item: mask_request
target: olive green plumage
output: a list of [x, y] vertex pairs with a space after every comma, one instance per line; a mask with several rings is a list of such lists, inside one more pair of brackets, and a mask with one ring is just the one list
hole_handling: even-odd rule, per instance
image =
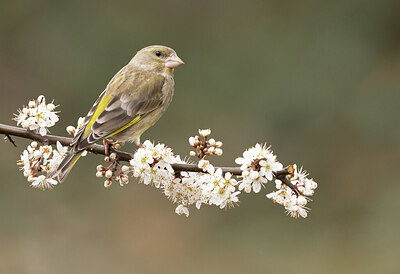
[[83, 125], [79, 129], [71, 144], [72, 148], [68, 155], [64, 158], [57, 170], [48, 177], [58, 177], [59, 181], [63, 182], [75, 163], [86, 148], [102, 139], [110, 137], [120, 142], [130, 141], [139, 145], [142, 133], [157, 122], [167, 109], [172, 99], [174, 91], [174, 68], [182, 64], [182, 60], [178, 57], [173, 49], [163, 46], [149, 46], [139, 51], [126, 66], [121, 69], [112, 79], [94, 104], [85, 118]]

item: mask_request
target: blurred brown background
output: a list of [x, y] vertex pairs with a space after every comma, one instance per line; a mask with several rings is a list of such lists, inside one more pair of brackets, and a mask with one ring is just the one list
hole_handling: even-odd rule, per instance
[[176, 215], [172, 204], [156, 189], [133, 182], [122, 188], [117, 185], [105, 190], [102, 180], [95, 178], [95, 167], [103, 158], [92, 155], [81, 160], [65, 183], [48, 192], [31, 189], [15, 164], [28, 140], [17, 139], [18, 149], [7, 143], [1, 144], [0, 187], [0, 273], [328, 273], [399, 273], [400, 182], [398, 172], [400, 129], [400, 4], [399, 0], [293, 1], [37, 1], [1, 1], [0, 6], [0, 123], [13, 124], [12, 114], [30, 99], [42, 94], [60, 104], [60, 122], [51, 129], [52, 133], [66, 135], [65, 128], [84, 115], [111, 78], [140, 48], [152, 44], [163, 44], [173, 47], [187, 64], [177, 69], [174, 101], [165, 116], [142, 137], [166, 143], [183, 156], [190, 150], [186, 139], [202, 127], [211, 127], [214, 138], [224, 141], [224, 156], [214, 162], [223, 165], [233, 165], [235, 157], [257, 142], [268, 141], [283, 164], [296, 163], [305, 167], [319, 184], [308, 219], [295, 220], [285, 216], [282, 207], [273, 204], [262, 194], [241, 195], [241, 206], [227, 211], [205, 206], [201, 211], [192, 208], [190, 218]]

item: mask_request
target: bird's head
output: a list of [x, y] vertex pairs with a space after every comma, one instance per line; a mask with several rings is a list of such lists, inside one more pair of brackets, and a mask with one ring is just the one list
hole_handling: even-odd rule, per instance
[[137, 52], [137, 54], [131, 59], [130, 63], [142, 69], [147, 70], [151, 70], [156, 72], [171, 71], [176, 67], [185, 63], [179, 58], [174, 50], [168, 47], [164, 46], [156, 45], [152, 45], [154, 46], [149, 46], [144, 48]]

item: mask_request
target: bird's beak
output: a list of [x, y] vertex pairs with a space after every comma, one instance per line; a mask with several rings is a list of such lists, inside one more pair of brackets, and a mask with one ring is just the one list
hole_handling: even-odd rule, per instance
[[175, 54], [174, 54], [172, 55], [166, 59], [165, 67], [170, 68], [174, 68], [179, 66], [185, 63]]

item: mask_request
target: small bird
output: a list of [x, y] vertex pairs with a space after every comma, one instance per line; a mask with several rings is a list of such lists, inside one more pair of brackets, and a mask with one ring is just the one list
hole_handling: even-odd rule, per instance
[[130, 62], [113, 77], [85, 117], [83, 125], [79, 128], [70, 146], [72, 147], [69, 153], [62, 161], [56, 171], [49, 175], [50, 178], [58, 177], [59, 182], [63, 182], [76, 162], [87, 147], [103, 139], [107, 150], [107, 138], [111, 137], [119, 142], [133, 142], [140, 147], [140, 137], [145, 131], [156, 123], [165, 112], [171, 102], [174, 92], [174, 68], [184, 64], [173, 49], [165, 46], [153, 45], [144, 48], [137, 52]]

